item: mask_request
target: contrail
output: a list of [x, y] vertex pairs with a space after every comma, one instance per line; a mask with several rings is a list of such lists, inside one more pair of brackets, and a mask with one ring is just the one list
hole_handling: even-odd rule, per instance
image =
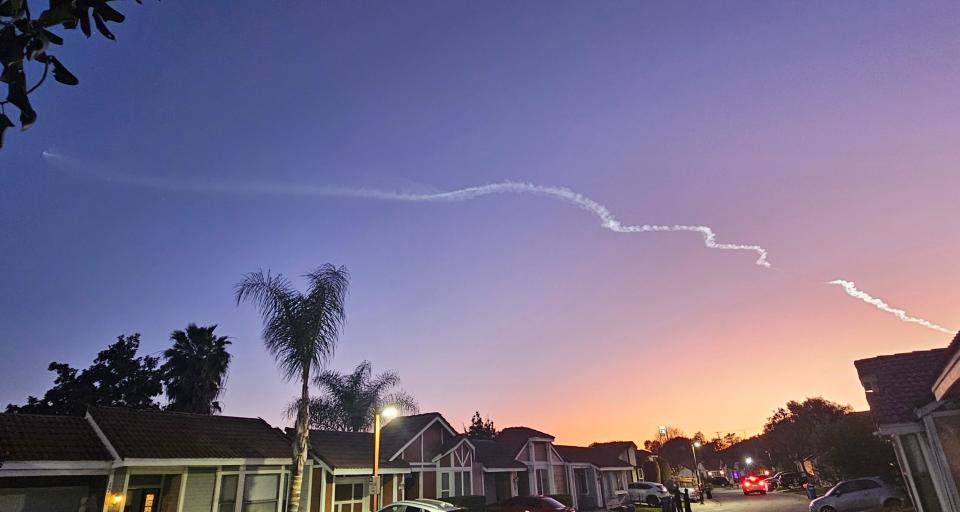
[[266, 182], [251, 182], [213, 183], [168, 180], [160, 178], [125, 175], [94, 170], [62, 155], [44, 151], [43, 156], [57, 167], [72, 173], [105, 181], [146, 188], [179, 191], [253, 194], [274, 194], [361, 198], [381, 200], [416, 202], [456, 202], [465, 201], [488, 195], [509, 193], [543, 195], [577, 206], [594, 214], [601, 221], [601, 227], [619, 233], [676, 232], [696, 232], [702, 236], [704, 245], [709, 249], [747, 251], [757, 254], [756, 265], [770, 268], [767, 251], [759, 245], [718, 243], [716, 235], [710, 227], [699, 225], [624, 225], [602, 204], [568, 188], [509, 181], [465, 188], [451, 191], [431, 193], [414, 193], [373, 189], [324, 187]]
[[954, 331], [941, 326], [924, 319], [908, 315], [904, 310], [891, 307], [882, 300], [874, 297], [856, 287], [854, 282], [840, 279], [826, 283], [828, 284], [841, 286], [847, 294], [862, 301], [872, 305], [878, 309], [894, 315], [901, 320], [907, 322], [915, 323], [940, 332], [954, 335]]

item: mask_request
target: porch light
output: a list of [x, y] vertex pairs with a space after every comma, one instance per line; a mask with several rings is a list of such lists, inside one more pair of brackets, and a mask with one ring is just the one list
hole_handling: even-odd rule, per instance
[[123, 495], [120, 493], [114, 493], [111, 495], [110, 502], [114, 505], [119, 505], [123, 500]]

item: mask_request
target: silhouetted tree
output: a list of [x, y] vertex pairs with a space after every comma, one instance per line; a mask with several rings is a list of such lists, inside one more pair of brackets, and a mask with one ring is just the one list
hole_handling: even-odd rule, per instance
[[[37, 115], [30, 102], [29, 95], [43, 83], [52, 70], [54, 80], [67, 85], [77, 85], [79, 81], [50, 51], [50, 45], [63, 46], [64, 39], [50, 30], [58, 26], [69, 30], [79, 28], [89, 38], [92, 33], [91, 24], [105, 38], [115, 41], [115, 36], [107, 26], [107, 22], [122, 23], [126, 17], [110, 5], [117, 0], [48, 0], [46, 9], [34, 11], [30, 9], [31, 0], [0, 0], [0, 64], [2, 68], [0, 79], [7, 84], [6, 98], [0, 101], [0, 148], [3, 144], [3, 131], [15, 125], [3, 109], [8, 103], [16, 106], [19, 111], [19, 119], [22, 130], [29, 128], [37, 119]], [[28, 84], [26, 63], [33, 61], [42, 66], [41, 77], [32, 85]], [[33, 17], [33, 12], [39, 12], [39, 16]]]
[[160, 406], [153, 399], [162, 393], [161, 373], [158, 367], [158, 358], [149, 356], [136, 357], [140, 342], [140, 334], [128, 336], [119, 336], [116, 342], [99, 353], [90, 367], [81, 371], [65, 363], [52, 362], [47, 369], [57, 374], [53, 387], [46, 392], [42, 398], [30, 396], [24, 405], [8, 404], [6, 412], [21, 413], [71, 415], [84, 415], [88, 406], [113, 406], [139, 408], [155, 408]]
[[174, 345], [163, 352], [165, 360], [161, 368], [168, 402], [167, 409], [176, 411], [206, 414], [220, 413], [222, 409], [218, 399], [223, 393], [231, 356], [226, 349], [231, 343], [226, 336], [217, 336], [213, 333], [217, 326], [200, 327], [192, 323], [184, 330], [173, 331], [170, 338]]
[[237, 305], [246, 300], [253, 302], [259, 310], [264, 324], [262, 337], [267, 350], [273, 355], [286, 378], [299, 380], [301, 388], [295, 427], [294, 462], [291, 472], [290, 496], [287, 505], [288, 512], [298, 512], [308, 446], [310, 407], [309, 387], [311, 379], [332, 356], [345, 317], [344, 304], [349, 278], [346, 268], [326, 264], [307, 274], [308, 288], [306, 294], [296, 290], [288, 279], [279, 274], [275, 276], [260, 271], [246, 274], [236, 288]]
[[764, 427], [764, 433], [767, 455], [773, 464], [782, 467], [794, 467], [795, 463], [815, 454], [817, 450], [814, 444], [819, 429], [829, 428], [852, 411], [851, 407], [838, 404], [820, 397], [808, 398], [802, 402], [794, 401], [787, 402], [786, 407], [779, 408], [768, 420]]
[[[394, 390], [400, 383], [400, 377], [394, 372], [387, 371], [374, 375], [370, 361], [363, 361], [349, 375], [331, 370], [324, 371], [315, 377], [314, 382], [321, 390], [321, 395], [310, 398], [310, 427], [315, 429], [357, 432], [364, 432], [372, 429], [375, 415], [389, 405], [396, 407], [400, 413], [410, 414], [418, 412], [418, 407], [413, 397], [401, 390]], [[295, 400], [288, 409], [288, 415], [294, 415], [298, 409], [299, 403]]]
[[476, 411], [471, 420], [471, 425], [467, 428], [465, 433], [470, 439], [487, 440], [494, 439], [497, 433], [494, 423], [490, 418], [483, 419], [478, 411]]

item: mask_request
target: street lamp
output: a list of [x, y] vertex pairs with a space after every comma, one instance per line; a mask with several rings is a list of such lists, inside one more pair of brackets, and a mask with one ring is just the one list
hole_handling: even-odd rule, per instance
[[372, 512], [376, 512], [378, 509], [379, 493], [380, 489], [379, 472], [380, 431], [381, 416], [386, 419], [390, 419], [396, 417], [399, 412], [397, 408], [393, 406], [386, 406], [379, 412], [375, 414], [374, 429], [374, 446], [373, 469], [371, 496]]
[[696, 479], [697, 484], [699, 491], [699, 500], [702, 505], [704, 502], [704, 490], [699, 471], [699, 465], [697, 459], [696, 448], [702, 447], [700, 441], [695, 441], [691, 446], [692, 454], [693, 452], [694, 468]]

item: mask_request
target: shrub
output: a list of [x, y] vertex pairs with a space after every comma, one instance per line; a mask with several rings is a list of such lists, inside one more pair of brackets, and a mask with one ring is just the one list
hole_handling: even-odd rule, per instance
[[487, 507], [486, 504], [486, 497], [482, 495], [472, 495], [470, 496], [463, 496], [442, 498], [442, 500], [463, 508], [468, 512], [486, 512]]

